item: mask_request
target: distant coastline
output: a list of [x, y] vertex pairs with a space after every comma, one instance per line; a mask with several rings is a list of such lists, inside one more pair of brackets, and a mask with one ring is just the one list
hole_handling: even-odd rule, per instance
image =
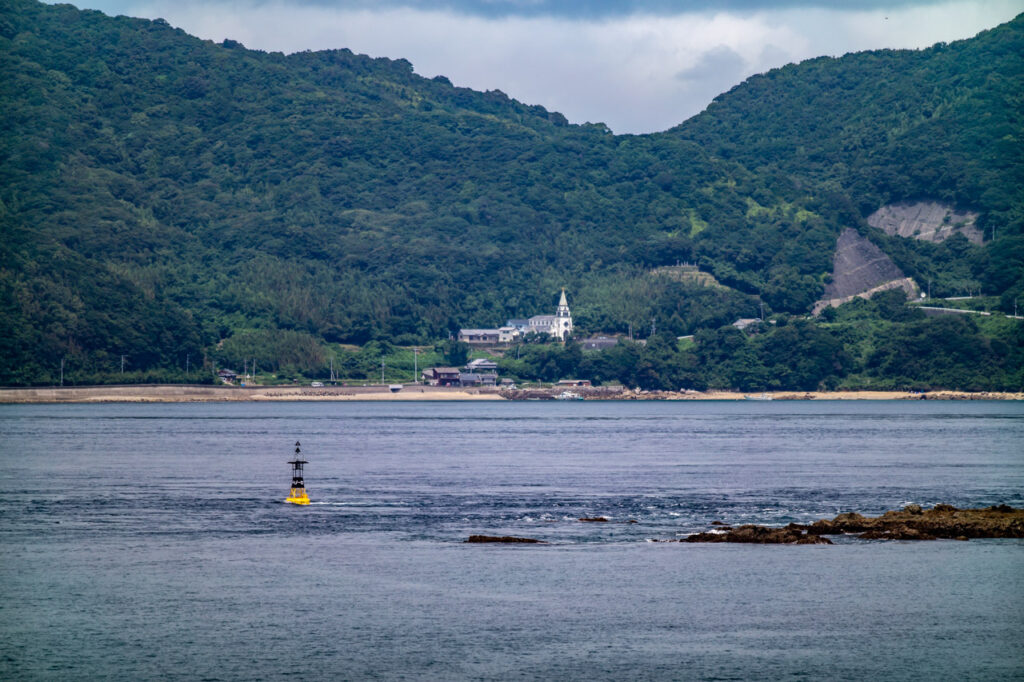
[[[552, 399], [559, 391], [554, 389], [522, 389], [511, 391], [492, 388], [440, 387], [409, 385], [394, 393], [386, 386], [349, 387], [269, 386], [241, 387], [186, 385], [119, 385], [115, 386], [0, 388], [0, 404], [128, 403], [243, 402], [330, 401], [484, 401]], [[893, 391], [778, 391], [764, 394], [775, 400], [1024, 400], [1024, 393], [984, 392], [977, 393], [941, 390], [925, 392]], [[682, 400], [715, 401], [745, 400], [746, 393], [727, 391], [649, 391], [634, 391], [617, 387], [576, 388], [587, 400]]]

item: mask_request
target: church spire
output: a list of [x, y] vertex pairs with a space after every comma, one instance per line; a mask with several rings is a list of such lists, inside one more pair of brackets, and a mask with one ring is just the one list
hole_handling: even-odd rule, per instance
[[572, 320], [564, 288], [562, 288], [560, 299], [556, 313], [556, 323], [554, 335], [564, 341], [572, 333]]

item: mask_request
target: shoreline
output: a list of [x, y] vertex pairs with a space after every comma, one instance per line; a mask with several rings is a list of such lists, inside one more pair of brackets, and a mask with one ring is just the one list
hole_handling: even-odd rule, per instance
[[[503, 390], [490, 387], [443, 387], [408, 385], [394, 393], [386, 386], [345, 387], [275, 386], [242, 387], [193, 385], [114, 385], [110, 386], [13, 388], [0, 388], [0, 404], [132, 403], [242, 402], [361, 401], [497, 401], [552, 400], [563, 388]], [[640, 391], [614, 387], [581, 387], [572, 389], [588, 400], [736, 401], [764, 395], [773, 400], [1024, 400], [1024, 392], [968, 392], [943, 390], [926, 392], [892, 391], [780, 391], [751, 394], [728, 391]]]

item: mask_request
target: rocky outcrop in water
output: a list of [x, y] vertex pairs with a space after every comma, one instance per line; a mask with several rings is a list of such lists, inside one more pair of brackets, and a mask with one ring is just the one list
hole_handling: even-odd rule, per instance
[[690, 542], [715, 543], [719, 542], [736, 543], [769, 544], [833, 544], [830, 540], [820, 535], [813, 535], [806, 532], [805, 527], [797, 524], [790, 524], [786, 527], [776, 528], [747, 524], [735, 528], [723, 529], [718, 531], [698, 533], [684, 538], [680, 542]]
[[528, 544], [548, 544], [538, 539], [509, 536], [499, 536], [471, 535], [464, 543], [500, 543], [515, 544], [519, 543]]
[[852, 512], [840, 514], [831, 520], [820, 520], [808, 526], [792, 523], [785, 527], [777, 528], [746, 524], [733, 529], [714, 521], [712, 525], [720, 526], [716, 531], [697, 533], [684, 538], [681, 542], [719, 542], [773, 544], [833, 544], [824, 535], [857, 534], [859, 538], [870, 540], [918, 540], [988, 538], [1024, 538], [1024, 510], [1001, 505], [978, 509], [959, 509], [950, 505], [941, 504], [926, 510], [915, 503], [899, 511], [889, 511], [879, 517], [867, 517]]
[[843, 513], [830, 520], [820, 520], [807, 527], [809, 533], [819, 535], [846, 533], [860, 533], [864, 539], [924, 539], [945, 538], [949, 539], [988, 538], [1024, 538], [1024, 510], [1001, 505], [978, 509], [958, 509], [950, 505], [941, 504], [926, 510], [917, 505], [910, 505], [899, 511], [888, 511], [881, 516], [873, 518], [854, 513]]

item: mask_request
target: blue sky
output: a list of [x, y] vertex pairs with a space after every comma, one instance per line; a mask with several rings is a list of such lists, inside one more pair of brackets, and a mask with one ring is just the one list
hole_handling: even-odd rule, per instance
[[836, 0], [597, 0], [70, 0], [79, 7], [138, 17], [162, 18], [194, 35], [218, 41], [229, 37], [251, 48], [289, 52], [345, 47], [374, 57], [407, 58], [421, 76], [446, 75], [454, 84], [481, 90], [499, 89], [518, 100], [564, 113], [573, 122], [604, 122], [618, 134], [662, 131], [701, 111], [714, 97], [753, 74], [807, 58], [880, 48], [918, 48], [971, 36], [1024, 13], [1024, 0], [924, 0], [843, 2]]

